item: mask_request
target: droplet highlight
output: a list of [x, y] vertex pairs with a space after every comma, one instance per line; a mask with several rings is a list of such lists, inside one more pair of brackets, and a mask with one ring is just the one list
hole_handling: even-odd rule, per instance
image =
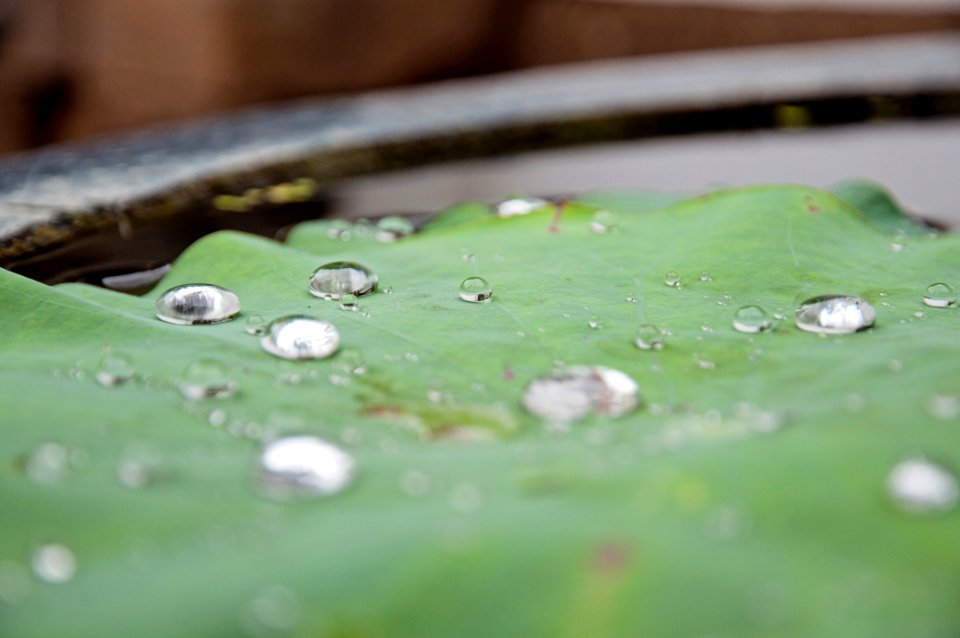
[[288, 500], [296, 498], [329, 496], [340, 492], [352, 483], [356, 468], [353, 457], [338, 447], [317, 437], [304, 435], [280, 438], [264, 445], [259, 457], [259, 484], [266, 495], [279, 500]]
[[268, 325], [260, 343], [263, 350], [277, 357], [293, 360], [326, 358], [335, 353], [340, 346], [340, 336], [335, 326], [329, 322], [302, 315], [291, 315], [276, 319]]
[[464, 301], [477, 303], [489, 301], [493, 295], [493, 289], [487, 280], [481, 277], [467, 277], [461, 284], [459, 290], [459, 297]]
[[903, 510], [911, 513], [922, 514], [949, 511], [955, 507], [960, 496], [960, 489], [956, 476], [945, 468], [922, 457], [914, 457], [903, 460], [892, 469], [887, 478], [887, 491], [895, 503]]
[[39, 547], [34, 553], [31, 560], [31, 564], [34, 574], [43, 581], [54, 584], [60, 584], [68, 582], [74, 577], [77, 567], [77, 563], [74, 553], [67, 547], [56, 542]]
[[236, 294], [222, 287], [210, 284], [186, 284], [169, 289], [160, 296], [155, 303], [155, 316], [162, 321], [177, 325], [215, 324], [231, 320], [241, 311], [240, 301]]
[[809, 332], [821, 334], [850, 334], [870, 328], [874, 325], [876, 318], [876, 311], [868, 302], [859, 297], [843, 295], [827, 295], [812, 298], [803, 302], [796, 311], [796, 324], [798, 328]]
[[501, 202], [495, 206], [495, 211], [498, 216], [504, 218], [526, 215], [539, 210], [543, 210], [553, 208], [553, 204], [548, 201], [541, 198], [533, 197], [519, 197], [507, 199]]
[[664, 282], [666, 286], [673, 287], [680, 287], [682, 282], [679, 274], [675, 271], [668, 271], [665, 276]]
[[364, 266], [351, 262], [339, 261], [325, 264], [316, 269], [309, 279], [309, 292], [315, 296], [327, 300], [339, 300], [345, 295], [363, 296], [375, 292], [377, 288], [378, 276], [372, 271]]

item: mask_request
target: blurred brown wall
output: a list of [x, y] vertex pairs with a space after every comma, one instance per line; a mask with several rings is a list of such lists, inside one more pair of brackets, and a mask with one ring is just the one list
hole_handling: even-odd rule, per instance
[[822, 0], [812, 9], [767, 0], [754, 0], [742, 5], [735, 0], [291, 0], [0, 0], [0, 152], [233, 108], [250, 103], [387, 86], [530, 66], [604, 57], [932, 30], [960, 29], [960, 8], [947, 2], [933, 8], [919, 8], [909, 0], [889, 0], [879, 9], [868, 0]]

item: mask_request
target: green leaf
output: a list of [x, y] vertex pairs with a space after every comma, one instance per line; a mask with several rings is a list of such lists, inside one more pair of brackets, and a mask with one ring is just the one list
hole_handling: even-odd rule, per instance
[[[644, 196], [596, 196], [562, 210], [507, 219], [472, 215], [388, 245], [360, 237], [331, 240], [321, 223], [303, 225], [283, 244], [232, 232], [209, 235], [183, 254], [158, 289], [191, 282], [217, 283], [238, 293], [244, 313], [232, 323], [189, 327], [164, 324], [153, 317], [154, 294], [140, 299], [81, 285], [44, 286], [0, 270], [0, 398], [5, 426], [0, 488], [0, 634], [12, 636], [798, 636], [948, 636], [960, 626], [960, 514], [919, 516], [898, 511], [885, 494], [886, 475], [903, 455], [926, 453], [947, 467], [960, 467], [960, 423], [932, 417], [926, 408], [933, 395], [960, 396], [959, 310], [923, 307], [923, 289], [932, 282], [960, 283], [960, 239], [954, 235], [898, 237], [906, 249], [891, 251], [893, 210], [872, 198], [778, 185], [726, 191], [673, 203]], [[592, 417], [564, 429], [546, 426], [520, 408], [524, 385], [560, 362], [614, 366], [638, 380], [645, 405], [622, 419]], [[357, 484], [329, 499], [281, 504], [263, 498], [254, 485], [259, 440], [288, 432], [311, 432], [343, 446], [358, 462]], [[861, 334], [824, 338], [798, 330], [788, 318], [766, 334], [744, 335], [730, 328], [735, 309], [750, 303], [787, 315], [805, 297], [838, 292], [861, 295], [877, 308], [877, 326]], [[290, 313], [314, 314], [338, 325], [343, 350], [330, 360], [295, 363], [271, 358], [244, 329], [251, 314], [271, 318]], [[358, 313], [308, 295], [307, 277], [322, 262], [346, 259], [368, 265], [393, 292], [361, 297]], [[241, 389], [230, 399], [190, 402], [179, 396], [175, 379], [199, 357], [226, 362]], [[77, 574], [66, 584], [45, 583], [28, 574], [32, 551], [50, 541], [64, 544], [77, 556]], [[160, 459], [156, 479], [136, 490], [117, 480], [117, 467], [136, 449]], [[101, 387], [93, 377], [106, 350], [132, 358], [138, 377], [119, 387]], [[30, 457], [44, 441], [63, 445], [73, 460], [55, 476], [31, 477]], [[631, 342], [640, 323], [654, 323], [670, 330], [663, 351], [639, 351]], [[478, 273], [496, 289], [490, 304], [459, 301], [459, 282]], [[598, 205], [620, 213], [613, 233], [593, 235], [589, 223]], [[679, 272], [683, 286], [664, 286], [666, 271]]]

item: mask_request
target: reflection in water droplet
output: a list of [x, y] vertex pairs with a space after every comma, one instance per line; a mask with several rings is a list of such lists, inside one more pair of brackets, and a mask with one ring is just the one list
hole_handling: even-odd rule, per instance
[[553, 208], [553, 204], [544, 199], [533, 197], [519, 197], [505, 200], [496, 205], [495, 210], [496, 214], [500, 217], [510, 217], [529, 214], [529, 213], [543, 209], [549, 209]]
[[381, 242], [388, 243], [396, 241], [413, 233], [415, 229], [413, 224], [409, 219], [399, 216], [388, 216], [380, 219], [377, 224], [376, 239]]
[[957, 295], [956, 291], [951, 285], [942, 282], [932, 284], [926, 288], [923, 298], [924, 304], [930, 307], [939, 308], [945, 308], [955, 305], [957, 301]]
[[33, 554], [31, 563], [34, 574], [39, 578], [49, 583], [58, 584], [67, 582], [74, 577], [77, 566], [76, 558], [70, 549], [61, 544], [51, 543], [39, 547]]
[[241, 308], [239, 299], [236, 294], [224, 288], [210, 284], [186, 284], [169, 289], [158, 298], [155, 304], [156, 317], [165, 322], [178, 325], [212, 324], [231, 320], [239, 313]]
[[325, 264], [316, 269], [309, 279], [309, 291], [313, 295], [326, 300], [338, 300], [346, 294], [361, 296], [373, 293], [377, 288], [378, 277], [374, 272], [363, 266], [352, 262], [339, 261]]
[[26, 464], [27, 475], [34, 481], [40, 483], [55, 483], [63, 479], [69, 468], [69, 453], [66, 447], [58, 443], [52, 442], [47, 442], [39, 445], [32, 452]]
[[95, 377], [99, 384], [106, 387], [119, 386], [131, 380], [136, 375], [136, 369], [130, 357], [121, 353], [109, 352], [104, 355], [99, 364]]
[[680, 287], [682, 283], [679, 274], [675, 271], [670, 271], [666, 273], [664, 282], [667, 286], [672, 287]]
[[491, 299], [493, 292], [492, 288], [488, 282], [483, 277], [468, 277], [460, 284], [459, 295], [462, 300], [469, 302], [485, 302]]
[[875, 324], [876, 313], [873, 307], [862, 298], [842, 295], [826, 295], [805, 300], [796, 311], [796, 324], [800, 329], [810, 332], [822, 334], [845, 334], [854, 333], [871, 327]]
[[358, 308], [358, 301], [356, 296], [352, 294], [346, 294], [341, 296], [339, 305], [340, 309], [350, 311], [356, 311]]
[[279, 318], [269, 324], [264, 335], [261, 339], [261, 346], [266, 352], [282, 358], [294, 360], [326, 358], [336, 352], [340, 343], [340, 336], [335, 326], [329, 322], [302, 315], [292, 315]]
[[594, 213], [590, 225], [591, 231], [596, 234], [607, 234], [617, 229], [617, 215], [611, 211], [605, 210], [599, 210]]
[[759, 306], [755, 305], [746, 305], [737, 310], [733, 320], [733, 325], [734, 329], [740, 332], [750, 334], [762, 332], [770, 328], [772, 324], [772, 320], [766, 310]]
[[265, 320], [263, 316], [258, 314], [253, 314], [248, 317], [246, 323], [245, 332], [250, 335], [254, 335], [258, 336], [264, 334], [264, 328]]
[[960, 496], [957, 478], [945, 468], [922, 457], [912, 457], [902, 461], [895, 466], [887, 477], [887, 490], [889, 495], [900, 508], [911, 513], [927, 513], [950, 510], [955, 506]]
[[259, 459], [259, 479], [261, 487], [267, 495], [280, 500], [287, 500], [298, 497], [323, 496], [333, 495], [343, 490], [352, 482], [355, 472], [355, 463], [352, 457], [340, 448], [317, 437], [307, 435], [284, 437], [268, 443], [262, 449]]
[[177, 382], [177, 386], [184, 398], [193, 400], [208, 399], [224, 399], [234, 394], [237, 390], [237, 382], [232, 379], [226, 365], [214, 359], [201, 359], [190, 364]]
[[638, 405], [640, 399], [638, 386], [634, 380], [621, 371], [601, 366], [574, 366], [558, 370], [546, 376], [531, 381], [523, 392], [523, 406], [533, 414], [549, 421], [565, 423], [581, 419], [591, 412], [602, 415], [616, 417], [629, 413]]
[[644, 350], [660, 350], [663, 346], [663, 332], [656, 326], [652, 324], [642, 324], [637, 329], [634, 339], [634, 343], [637, 348]]

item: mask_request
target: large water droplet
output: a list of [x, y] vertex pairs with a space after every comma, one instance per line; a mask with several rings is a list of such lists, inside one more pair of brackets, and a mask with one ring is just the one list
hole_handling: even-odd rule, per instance
[[740, 332], [750, 334], [762, 332], [770, 328], [772, 324], [772, 320], [766, 310], [759, 306], [753, 305], [748, 305], [740, 308], [736, 313], [733, 320], [733, 325], [734, 329]]
[[352, 262], [339, 261], [325, 264], [316, 269], [309, 279], [309, 290], [311, 294], [326, 300], [338, 300], [345, 295], [350, 294], [360, 297], [375, 292], [377, 288], [378, 277], [374, 272], [363, 266]]
[[156, 318], [168, 323], [180, 325], [211, 324], [232, 320], [240, 311], [240, 301], [236, 294], [224, 288], [210, 284], [186, 284], [169, 289], [158, 298], [155, 304]]
[[49, 583], [58, 584], [65, 583], [72, 579], [76, 571], [77, 565], [76, 559], [72, 551], [64, 545], [53, 543], [40, 546], [34, 553], [31, 561], [32, 569], [37, 577]]
[[238, 386], [224, 363], [211, 359], [201, 359], [190, 364], [186, 369], [177, 384], [183, 396], [191, 400], [197, 400], [215, 398], [220, 399], [229, 397], [235, 393]]
[[955, 506], [960, 496], [957, 478], [946, 469], [922, 457], [914, 457], [903, 460], [894, 467], [887, 478], [887, 490], [892, 499], [904, 510], [913, 513], [927, 513], [950, 510]]
[[99, 364], [95, 377], [99, 384], [106, 387], [119, 386], [131, 380], [136, 375], [136, 369], [130, 357], [120, 353], [109, 352], [104, 355]]
[[675, 271], [668, 271], [665, 276], [664, 282], [667, 286], [672, 287], [680, 287], [682, 282], [679, 274]]
[[269, 496], [282, 500], [299, 497], [326, 496], [340, 492], [352, 482], [355, 472], [355, 463], [352, 457], [340, 448], [317, 437], [304, 435], [285, 437], [268, 443], [263, 447], [259, 459], [259, 478], [261, 486]]
[[810, 332], [824, 334], [849, 334], [872, 327], [875, 323], [876, 313], [873, 307], [866, 301], [860, 297], [841, 295], [827, 295], [812, 298], [803, 302], [796, 311], [796, 324], [800, 329]]
[[945, 308], [955, 305], [957, 301], [957, 293], [953, 286], [941, 282], [932, 284], [926, 288], [923, 298], [924, 304], [930, 307], [941, 308]]
[[591, 412], [602, 415], [616, 417], [629, 413], [639, 404], [639, 388], [635, 381], [623, 372], [602, 366], [571, 366], [534, 380], [524, 390], [522, 402], [526, 409], [536, 416], [555, 422], [571, 422], [582, 418]]
[[392, 242], [412, 234], [415, 229], [413, 224], [409, 219], [399, 216], [388, 216], [380, 219], [377, 224], [376, 239], [381, 242], [388, 243]]
[[637, 348], [644, 350], [660, 350], [663, 346], [663, 333], [660, 328], [652, 324], [642, 324], [637, 329], [634, 339], [634, 343]]
[[510, 217], [522, 215], [526, 215], [532, 212], [544, 209], [553, 208], [553, 204], [548, 201], [541, 198], [533, 197], [519, 197], [505, 200], [496, 205], [495, 209], [496, 213], [499, 217]]
[[279, 318], [270, 323], [266, 330], [266, 334], [261, 338], [261, 347], [269, 353], [282, 358], [294, 360], [299, 359], [314, 359], [330, 357], [338, 348], [340, 343], [340, 336], [335, 326], [329, 322], [302, 315], [292, 315]]
[[490, 300], [493, 294], [493, 290], [487, 280], [481, 277], [468, 277], [460, 284], [459, 295], [462, 300], [469, 302], [484, 302]]
[[615, 213], [607, 210], [600, 210], [595, 212], [591, 220], [590, 227], [592, 232], [596, 234], [607, 234], [615, 230], [617, 226], [617, 217]]

